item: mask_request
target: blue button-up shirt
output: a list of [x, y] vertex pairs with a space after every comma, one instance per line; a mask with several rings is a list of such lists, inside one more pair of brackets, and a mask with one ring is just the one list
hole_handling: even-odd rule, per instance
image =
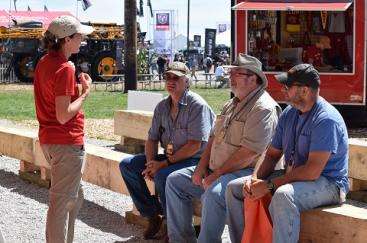
[[172, 143], [174, 153], [178, 150], [190, 140], [201, 141], [201, 148], [199, 152], [192, 157], [199, 158], [207, 143], [215, 118], [215, 114], [205, 100], [197, 94], [191, 91], [185, 91], [179, 102], [179, 109], [176, 121], [173, 120], [170, 114], [170, 109], [172, 100], [170, 96], [161, 101], [156, 107], [155, 109], [151, 127], [148, 135], [148, 139], [153, 140], [159, 140], [163, 148], [167, 149], [167, 144]]

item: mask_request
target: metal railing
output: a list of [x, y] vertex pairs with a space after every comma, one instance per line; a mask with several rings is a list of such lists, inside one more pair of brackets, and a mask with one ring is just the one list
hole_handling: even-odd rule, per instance
[[7, 69], [9, 65], [10, 64], [4, 63], [0, 63], [0, 83], [16, 83], [20, 82], [16, 76], [13, 69], [8, 73], [7, 74]]

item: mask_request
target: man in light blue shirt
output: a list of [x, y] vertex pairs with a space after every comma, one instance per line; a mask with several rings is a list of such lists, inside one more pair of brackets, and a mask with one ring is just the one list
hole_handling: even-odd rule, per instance
[[[241, 239], [244, 228], [244, 218], [238, 216], [243, 210], [243, 198], [245, 197], [251, 200], [259, 199], [269, 192], [273, 194], [269, 209], [273, 224], [273, 242], [280, 243], [298, 243], [300, 227], [300, 212], [324, 205], [337, 204], [345, 201], [345, 196], [348, 191], [348, 135], [344, 120], [336, 109], [319, 95], [320, 78], [318, 73], [311, 64], [299, 64], [290, 69], [287, 73], [280, 74], [275, 77], [283, 86], [285, 100], [291, 105], [282, 112], [274, 137], [263, 161], [253, 175], [233, 181], [228, 185], [226, 199], [232, 222], [230, 232], [232, 241], [236, 242]], [[286, 165], [285, 173], [274, 172], [275, 165], [284, 154]], [[237, 213], [237, 220], [234, 218]]]
[[[165, 186], [167, 176], [174, 171], [187, 167], [196, 165], [208, 141], [211, 129], [215, 119], [215, 115], [204, 99], [197, 94], [188, 90], [189, 81], [187, 77], [190, 71], [183, 62], [173, 62], [165, 73], [166, 86], [169, 96], [158, 104], [155, 109], [151, 127], [148, 134], [148, 139], [145, 145], [145, 154], [136, 155], [125, 159], [120, 163], [120, 168], [122, 176], [129, 191], [134, 203], [141, 215], [149, 219], [149, 225], [144, 234], [144, 239], [153, 239], [159, 230], [162, 223], [162, 219], [161, 214], [166, 214], [166, 206]], [[159, 197], [159, 199], [151, 195], [145, 182], [144, 177], [154, 181], [156, 192]], [[158, 145], [159, 141], [164, 150], [164, 154], [158, 154]]]

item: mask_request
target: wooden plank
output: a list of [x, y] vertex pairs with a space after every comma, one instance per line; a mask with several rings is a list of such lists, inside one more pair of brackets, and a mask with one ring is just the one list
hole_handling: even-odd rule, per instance
[[350, 139], [349, 142], [349, 177], [356, 179], [363, 180], [367, 181], [367, 142], [355, 139]]
[[34, 162], [33, 151], [33, 145], [34, 141], [37, 137], [37, 132], [21, 129], [4, 127], [0, 127], [0, 153], [7, 156], [21, 160], [29, 162]]
[[347, 201], [349, 202], [340, 206], [335, 206], [319, 209], [310, 210], [301, 214], [301, 221], [300, 242], [303, 243], [315, 242], [320, 243], [346, 243], [344, 242], [362, 243], [366, 242], [367, 236], [367, 204], [351, 201]]
[[[129, 195], [129, 193], [122, 178], [121, 173], [119, 168], [119, 164], [122, 160], [124, 158], [131, 155], [115, 151], [105, 148], [93, 145], [87, 144], [86, 147], [86, 160], [83, 175], [83, 180], [91, 183], [122, 194]], [[154, 192], [154, 183], [150, 181], [147, 181], [148, 187], [153, 194]]]
[[119, 110], [115, 111], [114, 120], [114, 134], [117, 135], [143, 140], [147, 140], [147, 135], [152, 122], [153, 114], [152, 112], [138, 111], [132, 110], [126, 111], [128, 110]]
[[352, 192], [354, 191], [367, 190], [367, 181], [355, 179], [353, 178], [349, 178], [349, 182], [350, 188], [348, 189]]

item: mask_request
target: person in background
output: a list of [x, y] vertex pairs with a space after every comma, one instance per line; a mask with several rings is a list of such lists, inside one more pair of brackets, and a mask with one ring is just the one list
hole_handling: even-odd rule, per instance
[[161, 55], [159, 55], [159, 58], [158, 56], [156, 63], [157, 61], [158, 70], [159, 80], [162, 80], [163, 74], [164, 73], [167, 62], [166, 58]]
[[[76, 79], [75, 66], [68, 59], [73, 54], [78, 53], [84, 35], [92, 34], [93, 30], [91, 26], [82, 25], [78, 20], [70, 16], [60, 16], [52, 21], [44, 35], [44, 44], [48, 51], [41, 59], [36, 66], [34, 80], [34, 90], [36, 114], [39, 124], [39, 139], [43, 153], [51, 168], [51, 186], [49, 190], [49, 208], [47, 213], [46, 232], [46, 241], [50, 243], [73, 242], [75, 220], [83, 201], [83, 191], [80, 183], [82, 175], [82, 167], [84, 155], [84, 115], [82, 111], [82, 107], [90, 92], [91, 79], [88, 74], [82, 73]], [[77, 79], [81, 82], [81, 94], [78, 88]]]
[[[215, 119], [215, 115], [204, 99], [197, 94], [189, 90], [189, 80], [187, 76], [190, 72], [188, 68], [184, 63], [178, 62], [173, 62], [165, 73], [166, 86], [169, 96], [160, 102], [155, 109], [152, 123], [145, 146], [145, 154], [134, 155], [123, 160], [120, 164], [120, 171], [136, 207], [142, 216], [148, 218], [149, 224], [144, 233], [144, 239], [154, 239], [160, 228], [163, 220], [161, 214], [166, 215], [166, 203], [165, 188], [167, 176], [174, 171], [183, 168], [196, 165], [208, 141], [210, 132]], [[147, 178], [154, 181], [157, 195], [155, 196], [150, 194], [144, 178]], [[164, 154], [158, 154], [158, 142], [164, 149]]]
[[226, 83], [227, 85], [228, 80], [226, 79], [225, 78], [226, 73], [224, 67], [223, 67], [221, 62], [218, 62], [217, 69], [216, 67], [215, 74], [216, 82], [219, 82], [218, 88], [222, 88]]

